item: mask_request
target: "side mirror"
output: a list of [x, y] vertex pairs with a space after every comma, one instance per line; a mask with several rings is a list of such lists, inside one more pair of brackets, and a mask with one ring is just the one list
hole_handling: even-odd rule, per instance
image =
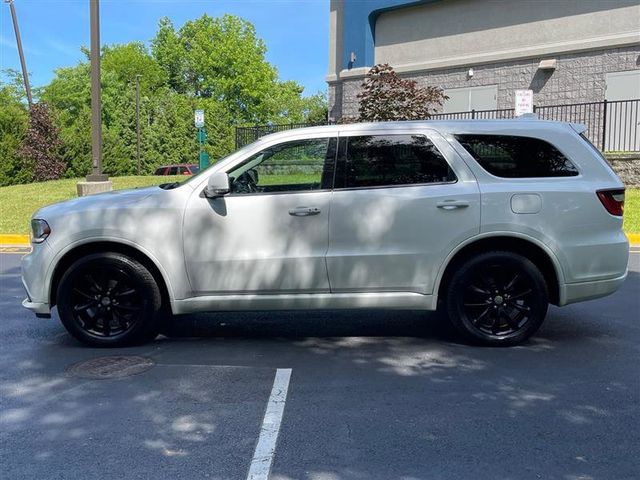
[[209, 176], [207, 185], [204, 190], [205, 197], [210, 198], [215, 198], [223, 196], [230, 193], [230, 186], [228, 174], [224, 172], [215, 172]]

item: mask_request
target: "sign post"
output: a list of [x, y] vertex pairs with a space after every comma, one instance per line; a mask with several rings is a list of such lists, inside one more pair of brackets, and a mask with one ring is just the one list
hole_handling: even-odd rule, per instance
[[195, 110], [194, 119], [195, 126], [198, 130], [197, 134], [197, 138], [199, 143], [199, 167], [201, 171], [207, 168], [209, 164], [209, 159], [208, 155], [204, 150], [204, 143], [206, 142], [207, 136], [204, 126], [205, 125], [204, 110]]
[[527, 114], [533, 113], [533, 90], [515, 90], [515, 116], [518, 117]]

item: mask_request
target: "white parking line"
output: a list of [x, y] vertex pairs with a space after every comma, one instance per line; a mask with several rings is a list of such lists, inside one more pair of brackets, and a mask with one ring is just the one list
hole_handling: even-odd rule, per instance
[[248, 473], [247, 480], [268, 480], [275, 452], [276, 444], [283, 415], [290, 378], [292, 369], [277, 369], [271, 393], [268, 402], [262, 424], [261, 430]]

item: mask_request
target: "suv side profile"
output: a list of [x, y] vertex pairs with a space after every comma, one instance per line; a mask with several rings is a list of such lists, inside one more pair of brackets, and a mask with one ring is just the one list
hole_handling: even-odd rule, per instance
[[465, 338], [483, 345], [516, 345], [537, 332], [551, 304], [560, 306], [613, 294], [627, 275], [628, 242], [622, 230], [624, 186], [600, 154], [582, 135], [585, 126], [527, 119], [489, 121], [430, 121], [340, 125], [293, 130], [264, 137], [184, 182], [80, 198], [45, 207], [32, 217], [33, 252], [23, 258], [23, 280], [28, 297], [22, 304], [40, 316], [49, 316], [54, 305], [67, 331], [81, 341], [94, 346], [119, 346], [153, 339], [174, 315], [205, 311], [367, 308], [430, 310], [441, 308]]

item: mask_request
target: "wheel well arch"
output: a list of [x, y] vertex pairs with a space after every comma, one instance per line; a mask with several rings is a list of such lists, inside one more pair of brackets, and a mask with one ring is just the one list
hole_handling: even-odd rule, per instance
[[94, 241], [79, 245], [66, 252], [56, 264], [51, 280], [49, 292], [49, 300], [52, 308], [56, 303], [57, 291], [60, 280], [64, 274], [73, 263], [84, 256], [97, 253], [103, 253], [110, 252], [123, 254], [139, 262], [152, 274], [158, 285], [161, 295], [163, 308], [170, 308], [170, 296], [167, 283], [162, 273], [154, 261], [146, 254], [137, 248], [127, 244], [111, 241]]
[[531, 261], [541, 272], [547, 285], [550, 303], [558, 306], [560, 299], [560, 275], [553, 260], [548, 252], [532, 241], [514, 236], [502, 235], [504, 236], [491, 236], [478, 239], [462, 247], [449, 261], [442, 275], [438, 288], [438, 298], [442, 298], [455, 271], [468, 259], [480, 253], [499, 250], [512, 252], [523, 256]]

